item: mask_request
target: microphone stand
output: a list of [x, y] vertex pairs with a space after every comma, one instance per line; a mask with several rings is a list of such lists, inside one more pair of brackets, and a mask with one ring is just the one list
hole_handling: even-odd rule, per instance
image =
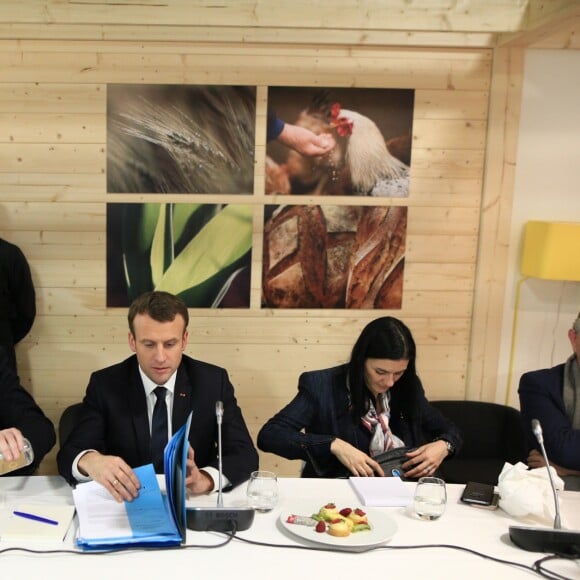
[[555, 510], [554, 529], [562, 529], [559, 505], [556, 488], [544, 444], [542, 428], [538, 419], [532, 419], [532, 430], [540, 446], [544, 460], [545, 461], [550, 483], [555, 500]]
[[509, 526], [509, 536], [513, 543], [520, 548], [528, 551], [550, 553], [567, 556], [580, 557], [580, 531], [574, 531], [562, 530], [559, 503], [555, 484], [552, 475], [544, 444], [542, 429], [540, 423], [537, 419], [532, 419], [532, 430], [540, 446], [545, 462], [554, 498], [556, 512], [553, 529], [516, 526]]
[[255, 511], [252, 507], [223, 507], [223, 492], [222, 447], [222, 432], [223, 404], [220, 400], [216, 402], [216, 416], [218, 431], [218, 491], [216, 507], [186, 507], [186, 522], [187, 528], [196, 531], [211, 531], [230, 532], [234, 533], [246, 530], [252, 525], [254, 519]]
[[216, 414], [218, 429], [218, 490], [217, 507], [223, 507], [223, 493], [222, 486], [223, 488], [222, 461], [222, 428], [221, 430], [223, 415], [223, 405], [221, 401], [216, 401]]

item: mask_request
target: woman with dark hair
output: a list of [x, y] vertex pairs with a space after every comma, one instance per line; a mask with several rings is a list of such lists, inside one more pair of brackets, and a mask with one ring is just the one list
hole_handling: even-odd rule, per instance
[[350, 361], [346, 364], [327, 369], [303, 373], [299, 379], [298, 392], [294, 399], [266, 423], [259, 432], [257, 442], [260, 450], [275, 453], [288, 459], [304, 460], [303, 477], [385, 476], [379, 463], [373, 457], [392, 449], [404, 447], [413, 448], [405, 454], [408, 459], [402, 464], [405, 478], [416, 478], [434, 474], [444, 459], [459, 450], [461, 438], [457, 428], [428, 403], [415, 367], [416, 347], [410, 330], [398, 318], [382, 317], [371, 322], [363, 329], [353, 348]]

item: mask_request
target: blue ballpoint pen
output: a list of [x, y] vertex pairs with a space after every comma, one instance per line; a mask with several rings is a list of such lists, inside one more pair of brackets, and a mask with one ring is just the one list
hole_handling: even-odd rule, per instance
[[17, 516], [35, 521], [42, 523], [53, 525], [58, 525], [58, 521], [25, 512], [17, 511], [13, 511], [13, 515]]

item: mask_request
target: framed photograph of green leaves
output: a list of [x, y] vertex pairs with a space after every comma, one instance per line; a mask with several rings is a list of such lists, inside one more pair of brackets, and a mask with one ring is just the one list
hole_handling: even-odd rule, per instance
[[252, 242], [253, 209], [252, 205], [234, 204], [145, 203], [108, 203], [107, 208], [107, 307], [126, 307], [141, 293], [152, 290], [164, 290], [179, 296], [192, 308], [250, 308], [250, 274]]

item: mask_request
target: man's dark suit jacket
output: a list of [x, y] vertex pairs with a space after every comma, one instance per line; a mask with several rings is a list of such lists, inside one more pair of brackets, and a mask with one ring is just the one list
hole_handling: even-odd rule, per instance
[[530, 448], [539, 449], [539, 445], [531, 429], [531, 419], [538, 419], [541, 423], [546, 451], [549, 459], [558, 465], [571, 469], [580, 470], [580, 430], [573, 428], [570, 420], [567, 415], [563, 398], [564, 370], [565, 364], [560, 364], [554, 367], [525, 373], [521, 376], [518, 390], [520, 402], [521, 415]]
[[[75, 457], [83, 450], [94, 449], [104, 454], [119, 456], [133, 468], [152, 462], [151, 439], [146, 398], [139, 370], [137, 357], [134, 355], [119, 364], [94, 372], [91, 376], [78, 422], [67, 439], [62, 445], [57, 457], [59, 472], [71, 484], [75, 483], [72, 473], [72, 467]], [[258, 469], [258, 457], [234, 394], [234, 390], [225, 369], [183, 355], [176, 377], [172, 415], [172, 428], [174, 432], [184, 424], [190, 412], [193, 412], [189, 441], [195, 453], [195, 463], [201, 468], [208, 466], [218, 468], [217, 443], [216, 401], [222, 400], [224, 409], [222, 428], [222, 455], [223, 473], [234, 486], [248, 479], [251, 472]]]
[[0, 429], [17, 428], [21, 431], [22, 435], [30, 441], [34, 454], [34, 459], [31, 465], [10, 473], [9, 475], [25, 475], [33, 473], [38, 467], [41, 461], [56, 443], [56, 434], [52, 422], [48, 419], [29, 393], [23, 388], [9, 363], [5, 351], [0, 346]]

